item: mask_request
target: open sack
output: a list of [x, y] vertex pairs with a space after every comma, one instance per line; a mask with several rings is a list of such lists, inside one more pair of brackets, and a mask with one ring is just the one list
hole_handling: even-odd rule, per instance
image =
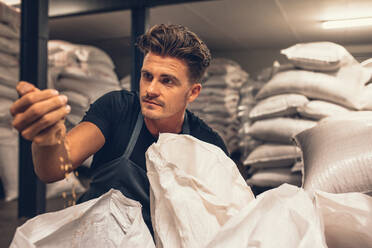
[[134, 201], [123, 196], [120, 191], [113, 189], [100, 197], [65, 209], [60, 211], [39, 215], [29, 220], [17, 229], [10, 247], [17, 248], [56, 247], [54, 248], [79, 247], [96, 248], [109, 247], [116, 248], [120, 247], [143, 248], [148, 248], [155, 247], [150, 233], [142, 217], [141, 206], [138, 202]]
[[[349, 248], [372, 247], [372, 197], [361, 193], [332, 194], [316, 190], [311, 193], [293, 185], [285, 184], [254, 197], [235, 165], [220, 148], [187, 135], [161, 134], [157, 143], [153, 144], [146, 153], [148, 176], [151, 186], [150, 196], [151, 200], [152, 221], [155, 233], [156, 247], [229, 248], [244, 248], [248, 247], [263, 248], [271, 247], [300, 248], [326, 247], [333, 248]], [[17, 229], [11, 247], [155, 247], [150, 233], [141, 216], [141, 207], [139, 203], [124, 197], [120, 192], [112, 190], [99, 198], [53, 213], [44, 214], [33, 218]]]

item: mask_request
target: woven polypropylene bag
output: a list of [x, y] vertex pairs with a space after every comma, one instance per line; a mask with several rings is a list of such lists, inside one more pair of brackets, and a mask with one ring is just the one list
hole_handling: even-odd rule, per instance
[[370, 118], [364, 117], [354, 113], [354, 115], [346, 115], [343, 120], [341, 117], [326, 119], [315, 127], [298, 134], [295, 138], [303, 153], [304, 171], [304, 180], [303, 185], [304, 189], [311, 192], [317, 189], [327, 192], [334, 193], [357, 192], [367, 192], [372, 191], [372, 141], [371, 137], [372, 129], [372, 115], [368, 114]]

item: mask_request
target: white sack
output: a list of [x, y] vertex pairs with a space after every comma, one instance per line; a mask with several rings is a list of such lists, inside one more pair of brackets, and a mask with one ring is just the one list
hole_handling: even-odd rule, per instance
[[289, 116], [297, 113], [297, 107], [303, 106], [310, 101], [305, 96], [297, 94], [280, 94], [282, 95], [277, 95], [269, 97], [257, 103], [255, 107], [250, 111], [249, 116], [250, 120], [256, 120], [276, 117], [285, 116]]
[[132, 76], [128, 75], [126, 76], [121, 79], [120, 80], [120, 84], [121, 88], [126, 90], [129, 91], [131, 90], [131, 77]]
[[0, 36], [0, 51], [2, 51], [2, 52], [14, 55], [19, 55], [20, 53], [20, 40], [18, 39], [12, 39]]
[[10, 87], [0, 83], [0, 98], [7, 98], [5, 99], [14, 101], [18, 99], [18, 97], [19, 97], [15, 87]]
[[372, 120], [372, 111], [351, 111], [342, 115], [338, 115], [332, 116], [322, 119], [319, 123], [321, 124], [330, 123], [328, 122], [343, 121], [349, 120], [352, 121], [359, 121], [364, 122], [368, 125], [371, 124]]
[[297, 134], [305, 130], [315, 126], [317, 124], [315, 121], [289, 118], [285, 118], [279, 117], [281, 118], [276, 118], [261, 120], [257, 121], [253, 123], [249, 130], [249, 134], [253, 137], [260, 140], [270, 142], [274, 142], [286, 144], [293, 144], [293, 137]]
[[361, 193], [355, 193], [333, 194], [319, 191], [315, 191], [315, 204], [317, 209], [320, 214], [324, 224], [325, 235], [328, 248], [372, 248], [372, 197]]
[[339, 105], [326, 101], [318, 100], [313, 100], [303, 106], [301, 106], [297, 108], [297, 112], [302, 116], [308, 118], [316, 120], [319, 120], [330, 116], [343, 115], [352, 110]]
[[15, 8], [4, 3], [0, 1], [0, 21], [9, 25], [13, 28], [19, 30], [21, 21], [20, 13], [19, 9]]
[[18, 67], [19, 69], [19, 60], [16, 56], [2, 52], [0, 50], [0, 66], [11, 67]]
[[160, 134], [158, 141], [149, 147], [146, 153], [147, 174], [151, 185], [151, 201], [152, 221], [155, 232], [157, 247], [205, 247], [206, 243], [217, 234], [218, 230], [233, 216], [254, 199], [254, 195], [243, 179], [236, 165], [219, 147], [199, 140], [189, 135], [180, 135], [168, 134]]
[[362, 111], [363, 110], [372, 110], [372, 83], [366, 85], [363, 90], [362, 96], [361, 96], [363, 104], [362, 103], [363, 107]]
[[[13, 119], [10, 112], [10, 108], [13, 103], [13, 101], [9, 99], [4, 98], [0, 98], [0, 124], [10, 125]], [[1, 87], [0, 85], [0, 89], [1, 91]]]
[[303, 153], [304, 171], [304, 179], [303, 186], [305, 190], [311, 192], [317, 189], [327, 192], [332, 193], [361, 192], [368, 192], [372, 191], [372, 150], [371, 152], [372, 142], [371, 136], [372, 130], [372, 115], [367, 119], [352, 119], [348, 116], [344, 116], [345, 120], [332, 120], [333, 117], [321, 123], [315, 127], [298, 134], [295, 138]]
[[263, 144], [254, 149], [243, 163], [246, 166], [250, 166], [258, 169], [261, 168], [286, 167], [292, 166], [301, 156], [301, 150], [297, 146], [293, 145], [269, 144]]
[[236, 62], [232, 60], [224, 58], [215, 58], [211, 61], [210, 65], [207, 70], [207, 73], [211, 75], [225, 75], [228, 73], [233, 73], [237, 70], [240, 69], [240, 65]]
[[361, 99], [362, 93], [364, 89], [364, 84], [370, 79], [370, 74], [365, 71], [367, 70], [358, 64], [340, 68], [336, 73], [324, 73], [301, 70], [291, 70], [280, 72], [274, 75], [272, 79], [260, 90], [256, 96], [257, 99], [262, 99], [274, 95], [290, 93], [302, 94], [310, 98], [311, 98], [333, 102], [354, 109], [363, 109], [364, 99]]
[[291, 169], [291, 172], [294, 173], [300, 172], [302, 173], [304, 166], [302, 161], [297, 161], [293, 166]]
[[281, 53], [285, 55], [289, 61], [298, 67], [309, 70], [326, 71], [333, 71], [338, 69], [345, 64], [356, 63], [356, 62], [352, 55], [342, 46], [332, 42], [311, 42], [309, 43], [300, 43], [292, 46], [286, 49], [281, 50]]
[[115, 74], [110, 74], [97, 70], [94, 69], [87, 66], [85, 68], [73, 66], [66, 66], [68, 67], [64, 67], [60, 74], [63, 77], [77, 79], [85, 82], [89, 84], [91, 80], [92, 81], [101, 81], [101, 84], [108, 84], [112, 85], [119, 86], [119, 83], [117, 78]]
[[80, 93], [74, 91], [70, 91], [66, 90], [68, 91], [60, 91], [60, 94], [66, 95], [68, 98], [68, 104], [74, 107], [77, 107], [86, 110], [89, 108], [91, 102], [89, 101], [88, 97], [87, 97]]
[[66, 125], [70, 125], [71, 127], [71, 128], [79, 124], [83, 117], [83, 115], [76, 114], [72, 113], [71, 113], [66, 116], [66, 123], [67, 121]]
[[[19, 81], [19, 68], [17, 67], [10, 67], [0, 66], [0, 84], [13, 88], [15, 88], [17, 84]], [[1, 43], [0, 45], [1, 47]]]
[[20, 37], [20, 30], [18, 29], [14, 29], [13, 27], [2, 22], [0, 22], [0, 36], [8, 38], [17, 39], [21, 38]]
[[293, 173], [291, 172], [291, 168], [266, 168], [268, 169], [263, 169], [256, 172], [248, 179], [246, 181], [248, 185], [253, 185], [263, 187], [277, 187], [283, 184], [284, 183], [292, 184], [293, 185], [300, 186], [302, 177], [300, 173]]
[[1, 178], [3, 185], [5, 197], [5, 201], [10, 201], [16, 199], [18, 196], [18, 163], [19, 157], [18, 153], [19, 149], [18, 144], [18, 132], [14, 129], [7, 127], [0, 126], [0, 172]]
[[326, 246], [321, 221], [317, 213], [309, 196], [300, 188], [284, 184], [278, 188], [267, 191], [257, 196], [257, 198], [240, 211], [240, 213], [230, 219], [221, 229], [207, 248], [245, 248], [252, 247], [259, 248], [312, 248], [326, 248]]
[[57, 90], [64, 91], [74, 91], [79, 93], [87, 97], [88, 97], [89, 101], [93, 102], [106, 93], [107, 93], [114, 90], [120, 90], [120, 89], [119, 85], [106, 84], [101, 81], [98, 80], [94, 81], [93, 80], [88, 82], [87, 81], [83, 81], [76, 79], [63, 77], [61, 78], [55, 82], [55, 87]]
[[113, 68], [115, 67], [111, 59], [106, 52], [96, 47], [87, 45], [82, 45], [74, 44], [64, 41], [56, 40], [52, 40], [48, 42], [48, 50], [53, 52], [64, 51], [68, 52], [70, 55], [69, 56], [75, 57], [79, 62], [96, 63], [102, 63]]
[[28, 221], [17, 229], [10, 248], [40, 248], [45, 247], [62, 248], [71, 247], [92, 248], [111, 247], [154, 248], [155, 246], [150, 233], [142, 217], [141, 205], [137, 202], [123, 196], [120, 191], [113, 189], [100, 197], [65, 209], [60, 211], [39, 215]]

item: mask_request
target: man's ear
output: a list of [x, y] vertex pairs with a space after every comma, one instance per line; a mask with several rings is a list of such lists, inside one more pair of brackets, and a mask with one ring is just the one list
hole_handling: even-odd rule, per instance
[[188, 101], [189, 103], [194, 101], [198, 96], [201, 91], [202, 87], [200, 83], [194, 83], [191, 88], [189, 92]]

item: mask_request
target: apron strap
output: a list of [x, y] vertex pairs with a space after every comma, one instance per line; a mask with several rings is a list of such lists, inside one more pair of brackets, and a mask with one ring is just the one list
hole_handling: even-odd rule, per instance
[[190, 129], [188, 119], [188, 115], [186, 111], [185, 110], [184, 121], [182, 128], [182, 134], [188, 134], [189, 136], [190, 132]]
[[[129, 142], [127, 147], [125, 151], [123, 156], [127, 158], [129, 158], [134, 148], [143, 125], [143, 116], [140, 110], [139, 112], [135, 126]], [[190, 129], [188, 121], [188, 116], [186, 111], [184, 117], [184, 122], [182, 128], [182, 133], [185, 134], [190, 134]]]
[[143, 125], [143, 117], [140, 109], [136, 123], [132, 134], [130, 140], [126, 149], [123, 156], [127, 158], [129, 158], [134, 148]]

